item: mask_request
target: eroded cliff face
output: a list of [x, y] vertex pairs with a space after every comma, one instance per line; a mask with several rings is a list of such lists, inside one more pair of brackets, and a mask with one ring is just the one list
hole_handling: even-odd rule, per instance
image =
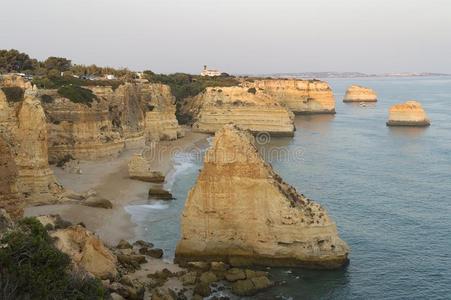
[[356, 85], [353, 85], [348, 88], [344, 97], [343, 102], [377, 102], [377, 96], [374, 90], [360, 86]]
[[330, 114], [335, 114], [335, 99], [332, 91], [329, 85], [325, 82], [317, 80], [278, 79], [269, 79], [265, 80], [258, 80], [251, 82], [244, 82], [243, 85], [249, 87], [253, 87], [262, 92], [266, 93], [276, 101], [284, 105], [296, 114], [321, 114], [325, 113]]
[[192, 116], [194, 122], [192, 126], [193, 131], [208, 133], [213, 133], [217, 131], [227, 124], [232, 123], [239, 125], [242, 128], [247, 129], [253, 132], [266, 132], [270, 134], [277, 135], [292, 136], [294, 133], [293, 113], [266, 94], [258, 90], [252, 91], [248, 87], [236, 86], [234, 87], [224, 87], [216, 88], [210, 87], [193, 98], [186, 99], [183, 108], [183, 114]]
[[387, 123], [388, 126], [421, 126], [421, 127], [430, 125], [430, 121], [425, 112], [421, 104], [413, 99], [402, 104], [396, 104], [391, 107], [389, 111], [389, 119]]
[[[8, 103], [4, 94], [0, 91], [0, 126], [1, 148], [0, 153], [1, 167], [1, 173], [5, 175], [5, 180], [2, 184], [1, 190], [5, 192], [1, 197], [7, 210], [12, 212], [13, 215], [17, 215], [20, 210], [27, 204], [56, 202], [60, 200], [63, 189], [56, 181], [50, 168], [48, 162], [48, 147], [47, 126], [44, 112], [39, 100], [31, 93], [28, 91], [24, 101], [16, 103]], [[7, 208], [16, 202], [13, 208]]]
[[89, 87], [97, 97], [90, 106], [73, 102], [58, 95], [55, 90], [42, 90], [38, 93], [51, 96], [54, 100], [44, 104], [49, 123], [50, 147], [50, 162], [56, 162], [68, 154], [75, 158], [88, 160], [102, 158], [115, 157], [125, 148], [134, 148], [144, 146], [145, 142], [151, 140], [174, 139], [183, 136], [183, 132], [179, 125], [175, 116], [175, 110], [174, 99], [168, 86], [159, 84], [137, 84], [125, 83], [114, 90], [110, 87]]
[[142, 90], [144, 113], [145, 111], [145, 129], [147, 140], [153, 141], [166, 140], [174, 140], [184, 136], [184, 131], [179, 125], [175, 115], [176, 110], [175, 103], [175, 98], [172, 94], [169, 86], [163, 84], [153, 83], [151, 84], [143, 84], [141, 88]]
[[91, 106], [73, 102], [68, 99], [59, 96], [55, 90], [41, 90], [40, 93], [53, 97], [53, 101], [47, 103], [43, 102], [44, 107], [49, 125], [49, 159], [52, 163], [57, 161], [68, 155], [78, 159], [93, 159], [109, 157], [113, 157], [119, 154], [124, 147], [124, 139], [120, 132], [120, 117], [115, 124], [115, 119], [111, 117], [114, 113], [113, 109], [110, 110], [109, 100], [100, 94], [97, 100], [93, 102]]
[[323, 207], [300, 194], [292, 187], [284, 182], [260, 156], [249, 133], [239, 130], [231, 124], [216, 132], [212, 145], [205, 155], [204, 166], [198, 177], [196, 184], [189, 193], [181, 219], [181, 238], [176, 249], [176, 261], [183, 262], [198, 260], [221, 260], [236, 265], [300, 266], [323, 268], [335, 268], [347, 263], [348, 246], [339, 238], [335, 224]]

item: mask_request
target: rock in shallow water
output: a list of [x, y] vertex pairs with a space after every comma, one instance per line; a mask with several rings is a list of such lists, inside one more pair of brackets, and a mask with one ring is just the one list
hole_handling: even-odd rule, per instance
[[348, 246], [339, 238], [335, 224], [324, 208], [304, 196], [297, 193], [295, 189], [284, 182], [260, 156], [250, 134], [232, 125], [228, 125], [216, 133], [211, 147], [205, 155], [204, 165], [195, 185], [189, 193], [182, 216], [182, 236], [176, 248], [176, 261], [182, 263], [187, 261], [202, 260], [224, 261], [234, 265], [302, 266], [316, 268], [336, 268], [348, 263]]
[[386, 126], [410, 126], [425, 127], [430, 125], [430, 121], [427, 116], [420, 102], [412, 100], [406, 102], [402, 104], [397, 104], [392, 106], [389, 111], [389, 119]]
[[171, 193], [161, 188], [150, 188], [148, 193], [149, 199], [164, 200], [173, 200], [175, 199]]

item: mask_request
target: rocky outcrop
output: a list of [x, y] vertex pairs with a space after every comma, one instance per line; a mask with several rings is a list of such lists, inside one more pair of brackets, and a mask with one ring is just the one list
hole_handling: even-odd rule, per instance
[[377, 102], [377, 96], [374, 90], [360, 86], [356, 85], [353, 85], [348, 88], [344, 97], [343, 102]]
[[22, 77], [17, 75], [11, 74], [7, 74], [5, 75], [0, 75], [0, 86], [5, 87], [18, 87], [24, 90], [31, 89], [32, 87], [32, 83], [26, 80]]
[[165, 179], [164, 175], [159, 171], [152, 170], [148, 161], [144, 158], [142, 154], [135, 154], [130, 160], [128, 164], [128, 170], [130, 178], [133, 179], [149, 182], [162, 183]]
[[301, 266], [319, 268], [337, 268], [348, 262], [348, 246], [338, 236], [336, 225], [323, 207], [300, 194], [292, 187], [284, 182], [261, 157], [256, 148], [251, 135], [231, 125], [227, 125], [216, 133], [211, 147], [205, 155], [204, 165], [195, 185], [189, 193], [181, 219], [181, 238], [176, 249], [176, 262], [183, 262], [197, 260], [220, 260], [235, 265]]
[[264, 80], [256, 80], [252, 82], [243, 82], [244, 86], [253, 87], [257, 90], [267, 94], [276, 101], [284, 105], [296, 114], [335, 114], [335, 99], [332, 91], [330, 87], [326, 82], [317, 80], [280, 79], [266, 79]]
[[108, 249], [104, 245], [100, 239], [80, 225], [76, 225], [63, 229], [57, 230], [51, 233], [51, 236], [56, 239], [55, 242], [56, 248], [70, 256], [75, 267], [82, 268], [97, 277], [103, 279], [112, 278], [117, 275], [117, 270], [116, 266], [117, 260], [116, 256]]
[[5, 179], [1, 184], [3, 206], [16, 217], [25, 204], [57, 202], [61, 197], [62, 188], [56, 181], [48, 163], [48, 147], [47, 126], [44, 112], [39, 100], [30, 92], [26, 94], [25, 100], [17, 103], [7, 103], [5, 95], [0, 90], [0, 147], [1, 173], [5, 175]]
[[195, 97], [186, 99], [183, 108], [183, 113], [192, 117], [194, 122], [192, 126], [194, 132], [214, 133], [225, 125], [230, 123], [234, 123], [245, 129], [255, 132], [265, 132], [276, 135], [292, 136], [294, 132], [293, 115], [289, 110], [281, 105], [266, 94], [256, 89], [238, 86], [232, 87], [224, 87], [216, 88], [210, 87]]
[[163, 84], [154, 83], [150, 84], [142, 84], [142, 91], [145, 116], [145, 128], [147, 139], [152, 141], [167, 140], [174, 140], [184, 136], [184, 131], [179, 125], [175, 115], [176, 110], [175, 103], [175, 98], [172, 94], [169, 86]]
[[430, 125], [430, 121], [427, 116], [421, 104], [416, 101], [412, 100], [406, 102], [402, 104], [396, 104], [391, 107], [389, 111], [389, 119], [387, 123], [388, 126], [415, 126], [424, 127]]

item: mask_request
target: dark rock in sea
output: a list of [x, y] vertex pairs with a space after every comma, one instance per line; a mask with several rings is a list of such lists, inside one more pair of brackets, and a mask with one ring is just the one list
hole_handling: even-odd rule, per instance
[[148, 195], [149, 199], [164, 200], [173, 200], [175, 199], [171, 193], [161, 188], [153, 188], [153, 187], [149, 189]]
[[142, 254], [147, 255], [154, 258], [161, 258], [163, 255], [163, 250], [159, 248], [151, 248], [143, 247], [139, 249], [139, 253]]

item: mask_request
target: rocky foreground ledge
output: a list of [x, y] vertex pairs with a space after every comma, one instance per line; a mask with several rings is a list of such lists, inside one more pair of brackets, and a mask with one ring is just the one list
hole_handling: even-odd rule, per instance
[[203, 168], [194, 187], [189, 193], [181, 219], [181, 238], [176, 249], [176, 262], [181, 263], [195, 260], [204, 261], [222, 261], [235, 266], [250, 265], [279, 266], [299, 266], [313, 268], [337, 268], [347, 264], [349, 247], [338, 235], [336, 226], [323, 207], [297, 192], [294, 188], [283, 181], [262, 158], [255, 147], [251, 134], [232, 125], [227, 125], [216, 133], [211, 147], [206, 153]]
[[391, 107], [389, 111], [389, 119], [386, 124], [389, 126], [407, 126], [422, 127], [426, 127], [430, 125], [430, 121], [426, 114], [426, 113], [422, 106], [418, 101], [411, 100], [401, 104], [396, 104]]

